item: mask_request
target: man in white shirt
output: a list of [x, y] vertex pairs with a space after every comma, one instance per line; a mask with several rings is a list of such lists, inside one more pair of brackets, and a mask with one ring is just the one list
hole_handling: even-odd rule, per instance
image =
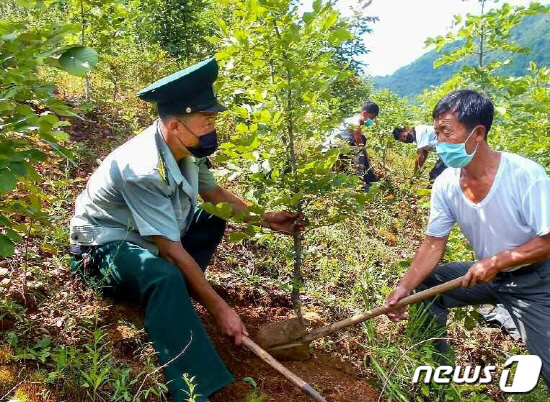
[[[415, 164], [414, 175], [421, 169], [425, 162], [430, 151], [435, 150], [437, 143], [437, 139], [433, 125], [419, 125], [414, 127], [396, 127], [393, 132], [394, 138], [398, 141], [406, 143], [416, 143], [417, 149], [417, 157]], [[440, 158], [438, 160], [428, 175], [432, 183], [447, 167]]]
[[[430, 217], [426, 237], [417, 252], [408, 271], [385, 303], [392, 305], [415, 290], [423, 290], [464, 275], [461, 288], [450, 291], [430, 301], [430, 310], [437, 324], [445, 326], [449, 308], [470, 305], [502, 303], [512, 316], [530, 353], [540, 356], [543, 363], [542, 376], [550, 390], [550, 180], [543, 167], [532, 161], [515, 154], [493, 151], [488, 145], [487, 136], [493, 120], [494, 106], [487, 97], [475, 91], [459, 90], [450, 93], [438, 102], [434, 110], [433, 115], [438, 143], [435, 150], [449, 167], [435, 181], [432, 192]], [[449, 233], [456, 222], [476, 252], [477, 262], [455, 262], [438, 265], [444, 253]], [[405, 309], [396, 309], [387, 316], [393, 321], [405, 319]], [[439, 341], [435, 344], [442, 353], [448, 350], [446, 342]]]
[[363, 179], [364, 184], [364, 190], [368, 191], [370, 183], [378, 181], [378, 179], [374, 173], [365, 149], [366, 138], [362, 133], [362, 126], [368, 127], [374, 124], [379, 112], [379, 107], [375, 102], [367, 101], [362, 107], [358, 115], [345, 119], [340, 126], [332, 130], [327, 134], [325, 142], [323, 144], [324, 149], [338, 146], [343, 141], [347, 142], [350, 146], [355, 148], [354, 155], [356, 170], [357, 174]]

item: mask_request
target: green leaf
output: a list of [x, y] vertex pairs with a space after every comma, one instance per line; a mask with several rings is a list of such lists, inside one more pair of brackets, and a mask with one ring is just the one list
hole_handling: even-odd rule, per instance
[[337, 22], [338, 18], [338, 13], [336, 12], [330, 12], [323, 23], [323, 28], [324, 30], [328, 30], [330, 28]]
[[11, 162], [10, 165], [10, 170], [17, 176], [21, 177], [26, 175], [27, 174], [27, 170], [26, 165], [22, 162]]
[[217, 205], [207, 202], [200, 205], [201, 209], [202, 209], [211, 214], [219, 217], [223, 219], [227, 220], [231, 217], [233, 208], [232, 208], [231, 204], [226, 202], [222, 203], [218, 203]]
[[249, 113], [247, 109], [243, 107], [239, 106], [234, 107], [234, 111], [238, 116], [242, 118], [247, 119], [249, 118]]
[[54, 57], [49, 57], [44, 59], [44, 64], [48, 65], [53, 67], [62, 69], [62, 67], [60, 63], [58, 58]]
[[322, 4], [322, 0], [314, 0], [312, 5], [313, 11], [318, 12], [321, 10]]
[[6, 338], [9, 344], [14, 347], [17, 347], [18, 343], [18, 338], [15, 332], [9, 332], [6, 336]]
[[334, 30], [331, 34], [328, 41], [332, 44], [338, 44], [343, 41], [353, 39], [353, 35], [345, 28], [341, 28]]
[[16, 187], [16, 178], [14, 174], [11, 170], [7, 169], [0, 169], [0, 194], [6, 193], [12, 190]]
[[244, 123], [238, 123], [235, 129], [235, 132], [238, 133], [242, 134], [243, 133], [248, 133], [249, 131], [249, 127]]
[[50, 110], [58, 115], [67, 117], [71, 117], [80, 118], [77, 113], [76, 113], [67, 105], [60, 101], [56, 100], [53, 101], [49, 102], [48, 101], [47, 106]]
[[9, 239], [6, 235], [0, 234], [0, 256], [1, 256], [5, 258], [10, 256], [14, 253], [15, 249], [14, 243]]
[[59, 120], [55, 115], [51, 114], [47, 114], [40, 116], [38, 120], [38, 125], [40, 129], [44, 132], [50, 131]]
[[11, 224], [9, 220], [9, 219], [2, 215], [0, 215], [0, 224], [1, 224], [5, 226], [11, 226]]
[[417, 190], [417, 195], [422, 196], [426, 196], [431, 194], [431, 190], [429, 189], [421, 189]]
[[66, 132], [58, 131], [51, 133], [52, 136], [59, 141], [63, 142], [67, 140], [68, 140], [69, 136]]
[[36, 343], [35, 347], [42, 348], [44, 348], [50, 345], [52, 340], [50, 340], [52, 339], [47, 337], [42, 339]]
[[13, 104], [10, 102], [6, 100], [0, 100], [0, 112], [12, 110], [13, 108]]
[[6, 234], [7, 237], [14, 242], [19, 242], [23, 241], [23, 238], [16, 232], [12, 229], [7, 229]]
[[200, 208], [209, 213], [210, 214], [215, 215], [216, 213], [216, 209], [215, 205], [209, 202], [205, 202], [205, 203], [200, 204]]
[[247, 237], [246, 233], [242, 232], [232, 232], [228, 237], [228, 241], [231, 243], [236, 243], [242, 241], [242, 240], [247, 238]]
[[16, 31], [15, 31], [8, 34], [2, 35], [0, 38], [4, 41], [9, 42], [7, 41], [12, 41], [16, 39], [18, 35]]
[[29, 156], [28, 157], [35, 161], [38, 161], [43, 162], [47, 160], [47, 155], [43, 152], [36, 149], [33, 149], [28, 151], [25, 153]]
[[232, 214], [233, 208], [231, 204], [227, 202], [223, 202], [216, 205], [219, 210], [220, 217], [226, 220], [230, 218]]
[[98, 56], [95, 50], [89, 47], [81, 46], [75, 46], [65, 51], [59, 59], [59, 63], [64, 70], [73, 75], [79, 76], [83, 76], [97, 64], [98, 60]]

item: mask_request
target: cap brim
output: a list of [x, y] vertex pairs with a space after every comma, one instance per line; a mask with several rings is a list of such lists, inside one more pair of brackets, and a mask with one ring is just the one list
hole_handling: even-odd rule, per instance
[[216, 101], [217, 102], [213, 105], [205, 109], [200, 110], [200, 112], [208, 112], [213, 113], [222, 112], [228, 110], [228, 108], [224, 105]]

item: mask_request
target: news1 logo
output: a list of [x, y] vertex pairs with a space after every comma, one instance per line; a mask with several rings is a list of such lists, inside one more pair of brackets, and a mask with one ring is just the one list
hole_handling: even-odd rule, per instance
[[[536, 385], [538, 381], [542, 366], [542, 362], [539, 356], [533, 355], [516, 355], [509, 358], [506, 362], [499, 381], [499, 385], [502, 391], [509, 393], [525, 393], [531, 391]], [[477, 366], [473, 367], [469, 366], [441, 366], [435, 369], [430, 366], [420, 366], [416, 368], [413, 378], [413, 384], [419, 383], [423, 372], [425, 373], [423, 383], [429, 383], [432, 381], [438, 384], [449, 384], [451, 381], [457, 384], [471, 384], [475, 383], [484, 384], [490, 383], [494, 380], [493, 375], [496, 368], [495, 366]], [[516, 367], [515, 373], [511, 374], [511, 369], [515, 363]]]

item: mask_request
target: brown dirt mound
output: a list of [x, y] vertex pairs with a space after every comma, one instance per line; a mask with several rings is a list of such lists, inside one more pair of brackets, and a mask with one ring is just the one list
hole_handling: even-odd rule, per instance
[[[265, 396], [262, 402], [278, 401], [307, 402], [312, 400], [296, 388], [283, 376], [243, 347], [234, 345], [230, 339], [220, 334], [212, 318], [201, 305], [197, 305], [197, 310], [219, 354], [234, 376], [235, 381], [211, 398], [212, 402], [243, 402], [253, 390], [252, 386], [242, 379], [250, 376], [257, 384], [257, 394]], [[343, 361], [338, 356], [313, 349], [313, 358], [307, 361], [286, 361], [281, 363], [311, 385], [323, 395], [329, 402], [376, 401], [379, 393], [361, 376], [353, 365]], [[262, 305], [240, 305], [235, 308], [253, 338], [260, 327], [265, 324], [290, 318], [293, 312], [290, 308], [280, 306], [266, 298], [262, 298]], [[141, 333], [122, 325], [114, 325], [108, 333], [113, 342], [128, 346], [127, 355], [132, 355]], [[142, 321], [143, 309], [138, 306], [123, 303], [117, 304], [112, 319], [115, 323], [120, 317], [139, 326]], [[233, 285], [234, 292], [229, 293], [230, 297], [226, 299], [230, 305], [235, 306], [255, 293], [247, 287]], [[274, 300], [282, 300], [281, 296], [276, 296]], [[231, 299], [231, 295], [235, 296], [236, 300]], [[281, 304], [287, 304], [283, 299]]]
[[[230, 340], [220, 335], [209, 318], [204, 317], [205, 325], [220, 355], [234, 376], [235, 381], [210, 399], [215, 402], [242, 402], [252, 390], [251, 386], [242, 380], [246, 377], [251, 377], [256, 381], [258, 388], [258, 393], [265, 396], [264, 402], [271, 401], [311, 401], [311, 399], [293, 386], [289, 381], [246, 349], [233, 345]], [[318, 351], [314, 351], [314, 357], [307, 361], [287, 361], [282, 363], [288, 368], [319, 391], [329, 401], [372, 401], [377, 399], [378, 395], [377, 391], [364, 380], [360, 378], [355, 368], [349, 363], [343, 362], [337, 357]], [[270, 309], [241, 307], [236, 309], [251, 334], [255, 333], [262, 324], [272, 321], [274, 317], [269, 315], [270, 311], [277, 311], [281, 308]]]
[[[198, 312], [220, 355], [234, 376], [235, 381], [210, 399], [215, 402], [242, 402], [253, 390], [252, 386], [242, 379], [250, 376], [257, 384], [257, 394], [264, 396], [263, 402], [274, 401], [312, 401], [284, 377], [245, 348], [232, 344], [231, 340], [220, 334], [209, 314], [201, 306], [197, 306]], [[329, 401], [372, 401], [378, 399], [378, 392], [361, 376], [353, 365], [343, 361], [339, 356], [312, 349], [313, 358], [306, 361], [286, 361], [281, 363], [315, 388]], [[268, 323], [289, 319], [293, 316], [289, 295], [263, 284], [252, 286], [225, 281], [223, 286], [214, 286], [229, 304], [233, 306], [243, 321], [253, 339], [260, 327]], [[226, 277], [228, 269], [223, 263], [224, 243], [209, 269], [210, 274], [216, 277]], [[303, 309], [304, 317], [314, 326], [325, 324], [315, 310], [315, 305]]]

